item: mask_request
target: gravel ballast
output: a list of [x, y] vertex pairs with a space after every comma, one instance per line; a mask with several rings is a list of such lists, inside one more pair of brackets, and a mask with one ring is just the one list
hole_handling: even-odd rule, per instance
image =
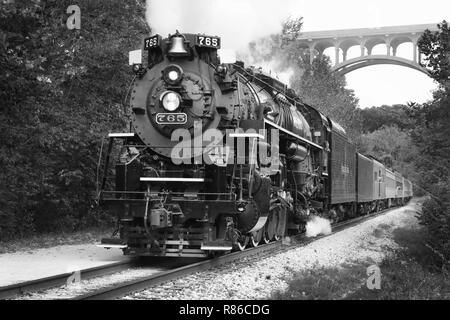
[[415, 216], [419, 207], [416, 202], [412, 202], [406, 206], [394, 210], [338, 232], [317, 240], [307, 245], [284, 251], [270, 256], [258, 257], [252, 257], [188, 276], [139, 292], [128, 295], [124, 299], [268, 299], [274, 291], [283, 291], [288, 287], [288, 283], [292, 276], [297, 272], [320, 267], [338, 267], [344, 264], [365, 264], [369, 265], [379, 263], [398, 246], [392, 235], [392, 231], [398, 228], [418, 228], [418, 221]]

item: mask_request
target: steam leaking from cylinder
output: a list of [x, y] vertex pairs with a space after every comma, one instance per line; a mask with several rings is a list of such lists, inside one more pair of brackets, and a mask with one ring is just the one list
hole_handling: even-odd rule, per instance
[[306, 236], [309, 237], [314, 237], [321, 234], [326, 235], [331, 234], [331, 226], [330, 221], [321, 217], [315, 216], [311, 219], [311, 220], [307, 222], [306, 227]]

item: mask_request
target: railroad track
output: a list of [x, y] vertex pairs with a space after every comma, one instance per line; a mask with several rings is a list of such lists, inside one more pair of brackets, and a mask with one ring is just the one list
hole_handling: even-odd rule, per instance
[[132, 292], [137, 291], [169, 281], [187, 275], [212, 268], [246, 257], [257, 254], [260, 254], [266, 251], [273, 250], [281, 247], [282, 245], [281, 241], [279, 241], [261, 245], [257, 247], [244, 250], [245, 251], [235, 252], [214, 258], [166, 271], [155, 274], [145, 278], [123, 283], [106, 288], [74, 298], [76, 300], [98, 300], [113, 299], [127, 294]]
[[[321, 235], [311, 238], [307, 238], [303, 233], [293, 237], [295, 241], [294, 245], [284, 245], [282, 240], [273, 242], [256, 247], [247, 249], [243, 251], [235, 252], [214, 258], [155, 273], [149, 276], [117, 284], [78, 296], [72, 299], [79, 300], [100, 300], [117, 298], [133, 292], [138, 291], [172, 280], [201, 271], [216, 267], [233, 261], [277, 250], [278, 252], [304, 246], [316, 240], [326, 237], [330, 235]], [[74, 273], [65, 273], [49, 277], [6, 286], [0, 288], [0, 299], [6, 299], [29, 292], [45, 290], [55, 287], [66, 285], [68, 278]], [[137, 260], [130, 260], [82, 270], [80, 270], [80, 278], [87, 279], [103, 276], [128, 269], [138, 265]], [[368, 215], [359, 217], [338, 223], [332, 226], [333, 234], [360, 223], [369, 220], [396, 208], [391, 208]]]
[[198, 272], [219, 266], [233, 261], [242, 259], [254, 255], [276, 250], [278, 251], [291, 249], [300, 246], [304, 246], [316, 240], [327, 237], [345, 229], [376, 217], [396, 208], [391, 208], [368, 215], [363, 216], [339, 223], [332, 226], [333, 232], [328, 235], [322, 235], [311, 238], [306, 238], [304, 234], [293, 237], [299, 242], [294, 245], [284, 245], [282, 240], [237, 252], [232, 253], [185, 266], [171, 270], [158, 273], [145, 278], [115, 285], [74, 298], [76, 300], [102, 300], [113, 299], [163, 283], [172, 280]]
[[[67, 284], [68, 278], [72, 276], [74, 272], [70, 272], [61, 274], [48, 277], [0, 287], [0, 299], [6, 299], [29, 292], [34, 291], [45, 290], [54, 287], [61, 286]], [[108, 274], [125, 270], [135, 265], [135, 261], [131, 260], [127, 261], [118, 262], [96, 267], [79, 270], [80, 277], [84, 279], [88, 279]]]

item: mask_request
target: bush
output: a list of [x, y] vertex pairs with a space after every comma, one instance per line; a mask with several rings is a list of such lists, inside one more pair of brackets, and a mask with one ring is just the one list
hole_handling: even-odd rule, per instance
[[[284, 291], [276, 291], [272, 294], [271, 299], [288, 300], [321, 300], [326, 299], [369, 300], [442, 299], [447, 301], [450, 297], [450, 275], [448, 267], [436, 260], [436, 256], [425, 243], [427, 228], [398, 228], [393, 230], [394, 241], [400, 246], [389, 253], [379, 264], [381, 275], [381, 288], [372, 290], [367, 288], [367, 267], [375, 263], [371, 259], [351, 264], [345, 264], [335, 267], [314, 266], [306, 270], [293, 274], [293, 278], [289, 280], [288, 288]], [[376, 231], [390, 226], [381, 224], [374, 231], [376, 237]]]
[[433, 32], [426, 30], [418, 42], [419, 50], [423, 53], [425, 61], [424, 65], [429, 69], [431, 77], [439, 83], [439, 87], [433, 94], [433, 100], [422, 105], [413, 105], [407, 113], [415, 119], [415, 127], [412, 133], [412, 137], [419, 151], [415, 163], [416, 170], [419, 176], [420, 186], [431, 198], [423, 204], [423, 212], [420, 218], [421, 223], [427, 228], [427, 241], [442, 261], [450, 260], [450, 143], [448, 138], [450, 134], [449, 124], [450, 120], [450, 64], [448, 58], [450, 54], [450, 28], [445, 20], [438, 27], [439, 31]]
[[419, 217], [420, 223], [426, 226], [427, 234], [427, 241], [431, 247], [435, 250], [435, 252], [443, 261], [450, 260], [450, 185], [446, 183], [441, 183], [433, 186], [431, 193], [434, 195], [424, 202], [422, 214]]
[[9, 1], [0, 7], [0, 123], [0, 240], [23, 236], [36, 232], [69, 231], [111, 220], [95, 208], [96, 170], [101, 141], [109, 131], [126, 130], [126, 117], [123, 104], [131, 74], [128, 64], [128, 52], [140, 46], [142, 39], [149, 31], [144, 18], [145, 1], [96, 0], [98, 1], [80, 0], [75, 3], [81, 8], [81, 30], [68, 30], [65, 23], [68, 17], [66, 9], [73, 1]]

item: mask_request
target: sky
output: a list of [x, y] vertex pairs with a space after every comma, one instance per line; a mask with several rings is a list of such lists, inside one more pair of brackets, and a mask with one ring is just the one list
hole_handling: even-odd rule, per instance
[[[323, 0], [319, 1], [291, 0], [147, 0], [147, 20], [154, 32], [164, 36], [178, 29], [182, 32], [203, 33], [221, 36], [223, 48], [238, 50], [244, 47], [247, 43], [260, 37], [279, 32], [282, 21], [289, 17], [303, 17], [303, 32], [312, 31], [357, 28], [366, 28], [401, 25], [438, 23], [444, 20], [450, 21], [450, 0], [431, 0], [427, 1], [409, 0]], [[359, 107], [364, 108], [373, 106], [388, 105], [412, 101], [420, 103], [432, 98], [432, 91], [437, 85], [426, 75], [409, 68], [392, 65], [378, 65], [358, 69], [346, 75], [347, 87], [353, 90], [359, 99]], [[398, 56], [408, 58], [411, 54], [411, 44], [404, 44], [399, 47]], [[354, 49], [351, 49], [350, 58]]]

